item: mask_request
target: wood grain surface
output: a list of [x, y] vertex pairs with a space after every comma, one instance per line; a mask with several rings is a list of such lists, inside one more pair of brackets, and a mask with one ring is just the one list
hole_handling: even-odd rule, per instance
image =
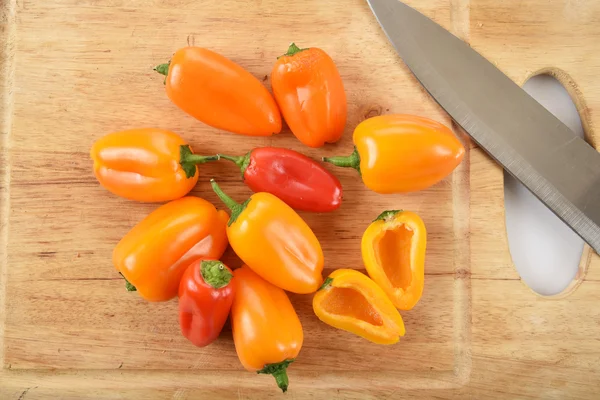
[[[510, 259], [505, 229], [502, 170], [458, 131], [469, 148], [466, 159], [451, 177], [424, 192], [383, 196], [367, 191], [354, 171], [331, 168], [345, 186], [343, 207], [331, 214], [302, 214], [323, 244], [327, 272], [341, 267], [363, 269], [359, 247], [362, 231], [381, 210], [402, 208], [420, 213], [429, 229], [425, 293], [417, 308], [403, 314], [408, 332], [398, 345], [378, 346], [320, 323], [312, 313], [311, 296], [291, 295], [305, 330], [305, 344], [296, 363], [290, 367], [290, 391], [281, 395], [271, 377], [244, 372], [236, 356], [228, 326], [215, 344], [199, 350], [179, 335], [176, 300], [151, 305], [123, 289], [123, 282], [111, 263], [111, 252], [120, 237], [158, 205], [136, 203], [117, 198], [100, 187], [93, 176], [88, 150], [96, 139], [112, 131], [150, 125], [179, 132], [200, 153], [228, 152], [241, 155], [255, 146], [271, 145], [295, 149], [316, 158], [352, 152], [351, 131], [362, 119], [379, 114], [404, 113], [423, 115], [453, 126], [446, 114], [426, 94], [391, 48], [364, 0], [309, 0], [301, 2], [274, 0], [203, 1], [183, 0], [0, 0], [0, 94], [2, 113], [0, 117], [1, 260], [0, 279], [0, 399], [72, 398], [201, 399], [336, 398], [350, 399], [455, 398], [597, 398], [600, 375], [600, 259], [586, 247], [577, 278], [566, 292], [552, 299], [537, 296], [522, 283]], [[210, 128], [179, 111], [166, 97], [161, 77], [152, 72], [153, 65], [166, 61], [177, 48], [190, 44], [212, 48], [239, 63], [268, 85], [273, 62], [291, 42], [325, 49], [337, 64], [345, 83], [349, 104], [345, 136], [339, 143], [315, 150], [302, 146], [288, 131], [270, 138], [243, 137]], [[468, 42], [520, 84], [533, 74], [549, 71], [563, 82], [579, 107], [589, 141], [595, 144], [594, 128], [600, 119], [600, 47], [600, 4], [593, 0], [572, 1], [414, 0], [406, 1]], [[222, 206], [210, 189], [208, 179], [214, 176], [230, 195], [240, 201], [250, 195], [234, 165], [224, 162], [202, 165], [200, 182], [192, 193]], [[233, 267], [241, 264], [229, 249], [224, 258]]]

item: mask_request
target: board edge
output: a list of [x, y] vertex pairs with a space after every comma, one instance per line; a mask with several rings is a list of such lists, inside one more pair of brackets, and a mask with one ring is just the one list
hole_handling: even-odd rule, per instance
[[2, 21], [3, 28], [0, 32], [0, 104], [2, 104], [2, 110], [0, 117], [0, 245], [2, 257], [0, 259], [0, 367], [5, 370], [5, 348], [4, 344], [5, 324], [7, 302], [6, 297], [8, 259], [7, 247], [9, 227], [10, 199], [10, 149], [9, 137], [12, 129], [12, 123], [13, 105], [14, 59], [16, 43], [16, 11], [17, 7], [16, 0], [0, 0], [0, 21]]

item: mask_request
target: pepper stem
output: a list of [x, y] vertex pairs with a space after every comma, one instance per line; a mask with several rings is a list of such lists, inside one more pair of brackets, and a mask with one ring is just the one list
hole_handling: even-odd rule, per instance
[[162, 83], [166, 85], [167, 78], [170, 65], [170, 61], [167, 63], [158, 65], [152, 69], [160, 74], [165, 76], [164, 82]]
[[321, 290], [326, 289], [330, 287], [332, 282], [333, 282], [333, 278], [329, 277], [327, 277], [323, 283], [319, 288], [318, 290]]
[[200, 270], [202, 277], [206, 283], [216, 289], [218, 289], [227, 286], [231, 280], [232, 274], [224, 265], [221, 261], [215, 260], [208, 260], [203, 262], [202, 260]]
[[125, 281], [125, 285], [126, 289], [128, 292], [137, 291], [137, 288], [126, 279], [124, 275], [120, 272], [119, 273], [123, 278]]
[[231, 211], [231, 216], [228, 222], [228, 226], [231, 226], [237, 219], [247, 206], [251, 199], [251, 198], [247, 199], [244, 203], [240, 204], [234, 201], [233, 199], [223, 192], [214, 179], [210, 179], [211, 185], [214, 191], [217, 195], [225, 204]]
[[382, 220], [386, 222], [390, 222], [395, 216], [397, 214], [403, 211], [404, 210], [386, 210], [381, 213], [373, 222], [380, 220]]
[[289, 380], [286, 372], [287, 368], [295, 359], [289, 359], [283, 361], [279, 363], [271, 364], [266, 364], [262, 370], [257, 371], [258, 374], [269, 374], [273, 375], [279, 388], [284, 392], [286, 392], [289, 385]]
[[348, 156], [323, 157], [321, 161], [327, 162], [340, 167], [350, 167], [356, 169], [361, 174], [360, 167], [360, 156], [355, 146], [354, 151]]
[[278, 59], [285, 56], [292, 56], [302, 51], [307, 50], [309, 49], [307, 48], [300, 49], [295, 43], [291, 43], [286, 53], [279, 57], [278, 58]]
[[218, 154], [219, 158], [222, 158], [233, 162], [237, 165], [240, 166], [242, 165], [244, 156], [230, 156], [222, 154]]
[[203, 156], [194, 154], [191, 149], [189, 145], [180, 145], [180, 164], [185, 173], [187, 178], [191, 178], [195, 176], [196, 172], [196, 165], [206, 163], [206, 162], [219, 160], [219, 155], [211, 156]]
[[168, 71], [170, 66], [170, 62], [162, 64], [160, 64], [152, 69], [162, 75], [166, 76], [168, 75]]
[[234, 162], [240, 169], [242, 173], [242, 178], [244, 178], [244, 175], [247, 168], [250, 162], [250, 156], [251, 152], [247, 152], [244, 156], [231, 156], [220, 154], [216, 155], [220, 158], [221, 158]]

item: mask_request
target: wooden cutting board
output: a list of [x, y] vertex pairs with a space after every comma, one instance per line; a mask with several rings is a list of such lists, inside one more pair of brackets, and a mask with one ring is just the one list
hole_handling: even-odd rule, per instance
[[[378, 346], [320, 323], [311, 311], [311, 296], [291, 296], [305, 329], [305, 344], [296, 362], [289, 369], [291, 388], [285, 396], [278, 392], [271, 377], [244, 372], [236, 357], [228, 326], [215, 344], [199, 350], [179, 335], [176, 300], [152, 305], [123, 289], [123, 282], [111, 264], [111, 250], [120, 238], [157, 205], [135, 203], [114, 197], [99, 186], [92, 175], [89, 149], [94, 140], [114, 130], [151, 125], [180, 133], [201, 153], [227, 152], [241, 154], [256, 146], [270, 145], [293, 148], [314, 157], [350, 153], [352, 129], [363, 119], [380, 114], [412, 112], [452, 125], [446, 114], [429, 98], [393, 51], [363, 0], [312, 0], [291, 2], [278, 0], [201, 1], [187, 0], [0, 0], [1, 23], [0, 40], [1, 152], [0, 399], [87, 398], [217, 399], [320, 398], [331, 399], [474, 398], [598, 398], [600, 371], [600, 258], [586, 247], [577, 279], [565, 293], [552, 299], [537, 296], [521, 282], [509, 255], [504, 218], [502, 169], [464, 138], [470, 148], [464, 161], [451, 177], [422, 193], [382, 196], [366, 191], [355, 172], [331, 168], [345, 186], [344, 206], [332, 215], [302, 214], [313, 228], [324, 248], [327, 272], [342, 267], [362, 269], [358, 242], [366, 226], [381, 210], [402, 208], [420, 213], [429, 230], [425, 294], [416, 309], [403, 313], [408, 333], [396, 346]], [[334, 58], [344, 79], [349, 102], [348, 123], [343, 141], [317, 150], [304, 147], [287, 131], [273, 138], [247, 138], [214, 130], [183, 114], [166, 98], [161, 78], [151, 71], [153, 65], [166, 61], [177, 48], [190, 44], [208, 47], [230, 57], [269, 84], [270, 68], [290, 42], [323, 48]], [[592, 130], [600, 121], [600, 3], [594, 0], [470, 0], [412, 0], [407, 2], [461, 37], [520, 84], [535, 73], [548, 72], [560, 77], [578, 106], [591, 144], [600, 138]], [[193, 193], [222, 206], [209, 189], [208, 177], [216, 177], [226, 191], [240, 201], [250, 195], [234, 166], [225, 162], [201, 166], [201, 181]], [[224, 259], [236, 267], [240, 263], [229, 250]]]

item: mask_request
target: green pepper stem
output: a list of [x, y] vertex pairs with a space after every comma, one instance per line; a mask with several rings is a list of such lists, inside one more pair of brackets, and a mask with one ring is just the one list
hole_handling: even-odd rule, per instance
[[237, 219], [247, 206], [251, 199], [251, 198], [247, 199], [244, 203], [240, 204], [236, 202], [230, 197], [226, 194], [225, 194], [213, 178], [210, 180], [213, 190], [225, 205], [231, 210], [231, 214], [230, 218], [228, 222], [228, 226], [231, 226]]
[[289, 379], [287, 375], [286, 369], [282, 369], [272, 374], [274, 377], [276, 381], [277, 386], [285, 393], [286, 392], [289, 385]]
[[360, 156], [355, 146], [353, 153], [348, 156], [322, 157], [322, 161], [330, 163], [336, 166], [343, 167], [350, 167], [356, 169], [361, 174], [360, 167]]
[[167, 63], [158, 65], [152, 69], [160, 74], [165, 76], [163, 83], [165, 86], [166, 84], [167, 78], [170, 65], [170, 61]]
[[185, 173], [187, 178], [191, 178], [195, 176], [196, 172], [196, 165], [219, 160], [219, 155], [209, 156], [194, 155], [189, 145], [180, 145], [180, 164]]
[[286, 392], [289, 385], [289, 381], [286, 370], [289, 365], [295, 360], [293, 359], [289, 359], [283, 361], [279, 363], [272, 364], [268, 364], [261, 370], [257, 371], [258, 374], [269, 374], [273, 375], [279, 388], [284, 392]]
[[372, 221], [374, 222], [378, 220], [382, 220], [386, 222], [390, 222], [395, 216], [397, 214], [403, 211], [404, 210], [385, 210], [387, 211], [383, 211], [375, 220]]
[[244, 156], [230, 156], [222, 154], [218, 154], [219, 158], [223, 158], [223, 159], [231, 161], [235, 163], [236, 165], [241, 166], [241, 165], [243, 162]]
[[218, 154], [218, 157], [221, 158], [234, 162], [240, 169], [242, 174], [242, 178], [244, 178], [244, 175], [247, 168], [250, 162], [250, 158], [251, 152], [247, 152], [244, 156], [231, 156], [220, 154]]
[[291, 43], [286, 53], [279, 57], [278, 58], [278, 59], [285, 56], [292, 56], [302, 51], [307, 50], [309, 49], [307, 48], [300, 49], [295, 43]]
[[185, 163], [200, 164], [205, 163], [211, 161], [216, 161], [220, 159], [217, 155], [211, 156], [204, 156], [193, 154], [188, 156], [183, 160]]
[[232, 274], [224, 265], [221, 261], [215, 260], [207, 260], [201, 262], [200, 272], [202, 277], [207, 284], [216, 289], [218, 289], [227, 286], [231, 280]]
[[125, 281], [125, 285], [126, 289], [128, 292], [137, 291], [137, 288], [126, 279], [124, 275], [120, 272], [119, 273], [123, 278]]
[[170, 62], [162, 64], [160, 64], [152, 69], [162, 75], [167, 76], [168, 74], [169, 69], [170, 65]]
[[321, 290], [326, 289], [330, 287], [332, 282], [333, 282], [333, 278], [329, 277], [327, 277], [324, 281], [322, 285], [319, 287], [318, 291]]

